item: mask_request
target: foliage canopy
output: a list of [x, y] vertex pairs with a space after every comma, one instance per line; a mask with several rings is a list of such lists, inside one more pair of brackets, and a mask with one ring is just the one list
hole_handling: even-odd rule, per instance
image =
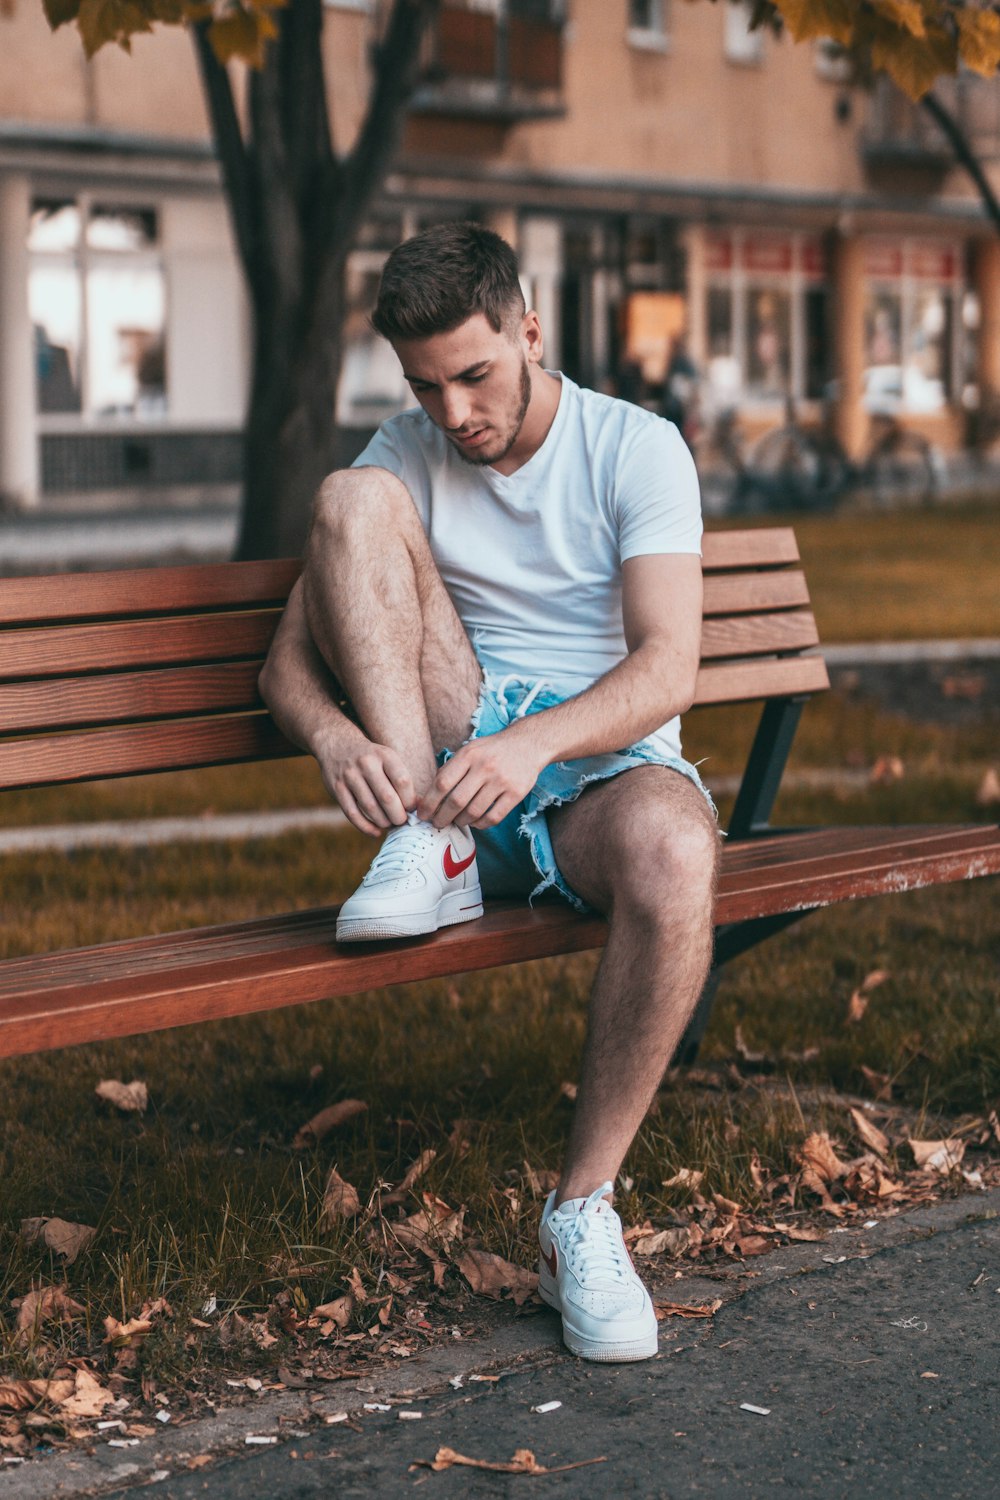
[[[796, 42], [829, 37], [845, 50], [862, 76], [884, 71], [914, 100], [926, 93], [940, 75], [954, 74], [961, 66], [991, 78], [1000, 66], [1000, 6], [987, 0], [750, 0], [753, 25], [787, 30]], [[76, 23], [89, 57], [110, 42], [129, 49], [132, 36], [151, 31], [156, 23], [176, 26], [204, 20], [216, 55], [223, 64], [237, 57], [259, 68], [268, 42], [277, 35], [275, 13], [290, 0], [42, 0], [51, 27]]]

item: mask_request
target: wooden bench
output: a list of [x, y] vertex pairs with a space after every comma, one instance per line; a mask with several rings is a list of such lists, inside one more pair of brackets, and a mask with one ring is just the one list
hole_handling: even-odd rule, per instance
[[[295, 755], [260, 704], [255, 681], [298, 564], [276, 561], [0, 581], [0, 789], [33, 787]], [[705, 612], [698, 706], [762, 700], [762, 711], [728, 831], [717, 904], [716, 969], [681, 1052], [690, 1058], [703, 1029], [719, 971], [732, 957], [803, 915], [830, 903], [1000, 872], [1000, 830], [997, 826], [849, 827], [774, 832], [768, 822], [802, 705], [829, 685], [792, 531], [776, 528], [709, 534], [705, 542]], [[599, 947], [605, 941], [606, 924], [554, 901], [537, 905], [494, 903], [482, 920], [411, 941], [337, 948], [333, 907], [15, 959], [0, 963], [0, 1057], [344, 995], [375, 987]], [[5, 881], [16, 877], [16, 856], [7, 862]]]

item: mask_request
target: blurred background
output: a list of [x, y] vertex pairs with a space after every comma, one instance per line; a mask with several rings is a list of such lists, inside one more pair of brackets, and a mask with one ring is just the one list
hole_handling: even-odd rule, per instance
[[[392, 170], [374, 201], [347, 264], [343, 356], [336, 408], [338, 462], [350, 462], [380, 420], [412, 403], [392, 353], [367, 327], [383, 257], [402, 238], [439, 219], [476, 217], [503, 233], [519, 251], [526, 292], [546, 331], [546, 362], [585, 384], [635, 400], [678, 421], [699, 459], [709, 514], [823, 502], [822, 485], [791, 494], [739, 484], [769, 430], [827, 433], [842, 462], [864, 463], [876, 432], [916, 434], [938, 497], [965, 498], [995, 489], [995, 394], [1000, 388], [1000, 241], [975, 188], [931, 118], [883, 76], [870, 91], [850, 87], [845, 61], [831, 43], [801, 45], [765, 29], [750, 31], [747, 6], [651, 0], [445, 0], [422, 43], [418, 80]], [[88, 62], [72, 26], [52, 34], [37, 0], [23, 0], [0, 23], [0, 485], [5, 511], [0, 570], [58, 565], [54, 518], [119, 513], [171, 522], [188, 551], [223, 557], [233, 544], [251, 356], [251, 322], [190, 36], [172, 26], [133, 39], [131, 56], [107, 46]], [[326, 0], [322, 41], [336, 147], [349, 149], [368, 102], [373, 50], [385, 8], [367, 0]], [[936, 85], [990, 178], [1000, 184], [1000, 85], [967, 72]]]

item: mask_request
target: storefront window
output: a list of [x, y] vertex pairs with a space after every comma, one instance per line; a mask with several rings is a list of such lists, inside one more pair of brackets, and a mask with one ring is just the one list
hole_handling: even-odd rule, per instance
[[95, 204], [82, 197], [78, 200], [38, 200], [34, 206], [29, 237], [29, 304], [35, 331], [37, 405], [42, 414], [79, 414], [93, 418], [150, 418], [166, 413], [166, 285], [159, 249], [158, 216], [151, 206]]
[[826, 281], [827, 269], [824, 245], [818, 236], [775, 230], [728, 229], [706, 235], [704, 267], [707, 277], [707, 315], [708, 383], [714, 405], [725, 407], [747, 400], [774, 405], [789, 396], [820, 399], [830, 378], [831, 349]]
[[747, 290], [746, 311], [747, 386], [749, 395], [760, 398], [780, 398], [788, 391], [790, 370], [791, 302], [789, 294], [772, 288], [761, 289], [750, 286]]
[[955, 358], [961, 359], [961, 351], [956, 351], [957, 305], [962, 296], [960, 258], [953, 247], [934, 242], [873, 240], [865, 247], [868, 288], [866, 295], [864, 401], [868, 411], [922, 413], [941, 411], [954, 394]]

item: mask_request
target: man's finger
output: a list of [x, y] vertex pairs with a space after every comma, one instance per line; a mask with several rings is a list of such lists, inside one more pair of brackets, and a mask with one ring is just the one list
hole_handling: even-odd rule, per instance
[[339, 806], [351, 824], [363, 833], [371, 837], [378, 837], [384, 832], [383, 828], [375, 825], [364, 816], [346, 785], [342, 781], [335, 794]]
[[427, 819], [440, 828], [456, 822], [467, 821], [466, 811], [473, 800], [482, 789], [480, 778], [470, 771], [466, 773], [446, 797], [440, 800], [435, 810]]
[[404, 818], [408, 809], [413, 807], [416, 799], [415, 788], [408, 769], [400, 756], [390, 748], [386, 747], [383, 756], [383, 769], [402, 807]]
[[367, 774], [367, 783], [390, 825], [400, 825], [406, 822], [407, 808], [393, 783], [383, 769], [379, 768], [370, 770]]
[[496, 826], [516, 807], [521, 799], [512, 794], [504, 794], [497, 798], [486, 812], [476, 821], [471, 824], [472, 827], [484, 829]]
[[462, 762], [458, 761], [457, 757], [452, 757], [438, 772], [432, 785], [420, 800], [417, 811], [421, 818], [433, 822], [440, 806], [466, 773]]
[[354, 766], [344, 772], [344, 783], [361, 813], [366, 818], [380, 830], [384, 831], [389, 826], [391, 821], [383, 810], [362, 773]]

